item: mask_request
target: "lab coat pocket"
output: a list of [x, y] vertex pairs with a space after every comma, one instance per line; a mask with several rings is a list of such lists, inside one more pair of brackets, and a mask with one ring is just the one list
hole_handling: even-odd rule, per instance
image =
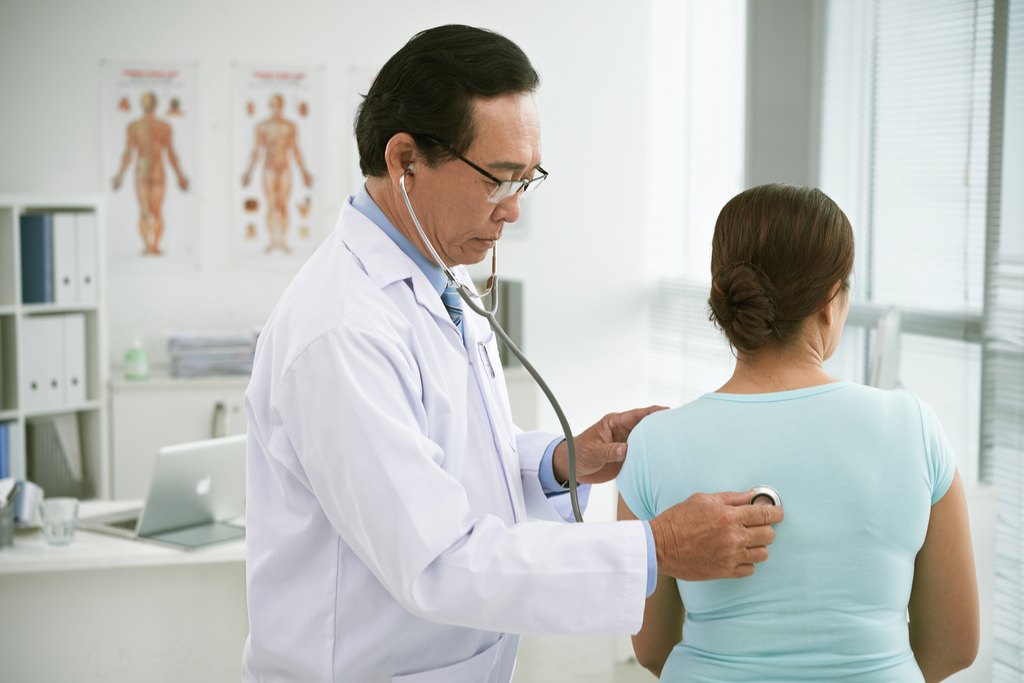
[[510, 416], [506, 414], [507, 409], [507, 397], [504, 401], [500, 400], [506, 396], [503, 385], [504, 379], [496, 346], [494, 342], [495, 337], [492, 332], [484, 341], [477, 342], [477, 347], [479, 362], [479, 376], [485, 389], [489, 402], [487, 409], [497, 433], [498, 439], [502, 438], [514, 452], [516, 448], [515, 437], [512, 429]]
[[444, 667], [432, 670], [409, 674], [391, 676], [392, 683], [491, 683], [493, 674], [498, 672], [498, 664], [502, 658], [507, 642], [507, 634], [501, 634], [497, 642], [483, 651], [464, 661]]

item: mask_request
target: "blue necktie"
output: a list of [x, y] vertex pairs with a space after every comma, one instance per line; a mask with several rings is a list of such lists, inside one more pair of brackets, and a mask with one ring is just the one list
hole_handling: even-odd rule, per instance
[[463, 314], [462, 301], [455, 284], [449, 284], [449, 286], [445, 289], [441, 295], [442, 301], [453, 322], [459, 329], [461, 334], [461, 326]]

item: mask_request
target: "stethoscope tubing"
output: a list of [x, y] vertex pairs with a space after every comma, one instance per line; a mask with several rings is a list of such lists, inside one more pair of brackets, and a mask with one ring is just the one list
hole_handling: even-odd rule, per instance
[[408, 168], [400, 178], [399, 183], [407, 209], [421, 238], [436, 262], [443, 270], [453, 284], [457, 285], [457, 291], [465, 303], [476, 313], [486, 318], [491, 328], [494, 332], [524, 366], [542, 390], [554, 410], [563, 430], [568, 450], [569, 490], [574, 517], [577, 522], [584, 522], [579, 505], [576, 476], [576, 463], [574, 439], [568, 421], [549, 387], [537, 371], [499, 325], [494, 316], [498, 305], [497, 278], [492, 273], [490, 310], [484, 308], [472, 300], [475, 294], [465, 285], [457, 281], [453, 274], [440, 258], [425, 234], [415, 213], [405, 187], [405, 175], [410, 172]]
[[475, 303], [469, 294], [464, 291], [464, 287], [460, 286], [457, 290], [463, 300], [473, 311], [487, 319], [492, 329], [527, 370], [544, 393], [555, 412], [558, 418], [564, 434], [568, 451], [569, 483], [569, 489], [574, 517], [577, 522], [583, 522], [583, 517], [579, 506], [576, 476], [576, 464], [574, 440], [570, 426], [557, 400], [548, 386], [537, 371], [499, 325], [494, 316], [498, 303], [497, 279], [495, 279], [491, 295], [492, 299], [491, 310], [484, 309]]

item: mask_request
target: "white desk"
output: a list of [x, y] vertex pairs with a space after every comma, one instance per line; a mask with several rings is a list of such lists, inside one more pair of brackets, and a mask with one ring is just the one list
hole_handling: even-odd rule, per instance
[[[187, 551], [78, 530], [74, 544], [62, 547], [47, 546], [39, 531], [16, 531], [14, 547], [0, 551], [0, 602], [5, 616], [0, 621], [0, 679], [7, 681], [125, 681], [151, 683], [166, 681], [239, 681], [241, 656], [248, 629], [245, 595], [244, 540], [193, 551]], [[82, 503], [82, 516], [115, 510], [133, 501]]]
[[[239, 541], [191, 552], [79, 531], [73, 546], [48, 547], [38, 532], [17, 532], [14, 548], [0, 551], [0, 605], [5, 613], [0, 620], [0, 681], [124, 681], [133, 683], [239, 681], [242, 648], [248, 632], [244, 568], [244, 541]], [[949, 679], [964, 682], [991, 681], [995, 542], [996, 490], [983, 486], [967, 488], [982, 610], [982, 647], [975, 665]], [[593, 661], [609, 660], [607, 638], [577, 639], [594, 645]], [[91, 515], [117, 508], [122, 502], [83, 503], [83, 509]], [[545, 641], [526, 638], [521, 653], [527, 664]], [[516, 680], [527, 680], [525, 665]]]

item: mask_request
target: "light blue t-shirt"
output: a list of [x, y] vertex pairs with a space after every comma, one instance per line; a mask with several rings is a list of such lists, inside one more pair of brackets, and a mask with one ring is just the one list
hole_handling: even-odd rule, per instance
[[639, 519], [650, 519], [697, 492], [743, 491], [758, 485], [769, 485], [779, 493], [785, 513], [766, 562], [757, 565], [752, 577], [702, 582], [677, 581], [686, 613], [682, 642], [673, 649], [662, 672], [661, 681], [924, 681], [910, 649], [906, 612], [912, 586], [915, 558], [925, 539], [931, 506], [945, 495], [955, 473], [955, 457], [933, 410], [906, 391], [882, 391], [844, 381], [795, 391], [749, 395], [712, 393], [674, 410], [657, 412], [644, 419], [629, 436], [628, 456], [616, 483], [627, 505]]

